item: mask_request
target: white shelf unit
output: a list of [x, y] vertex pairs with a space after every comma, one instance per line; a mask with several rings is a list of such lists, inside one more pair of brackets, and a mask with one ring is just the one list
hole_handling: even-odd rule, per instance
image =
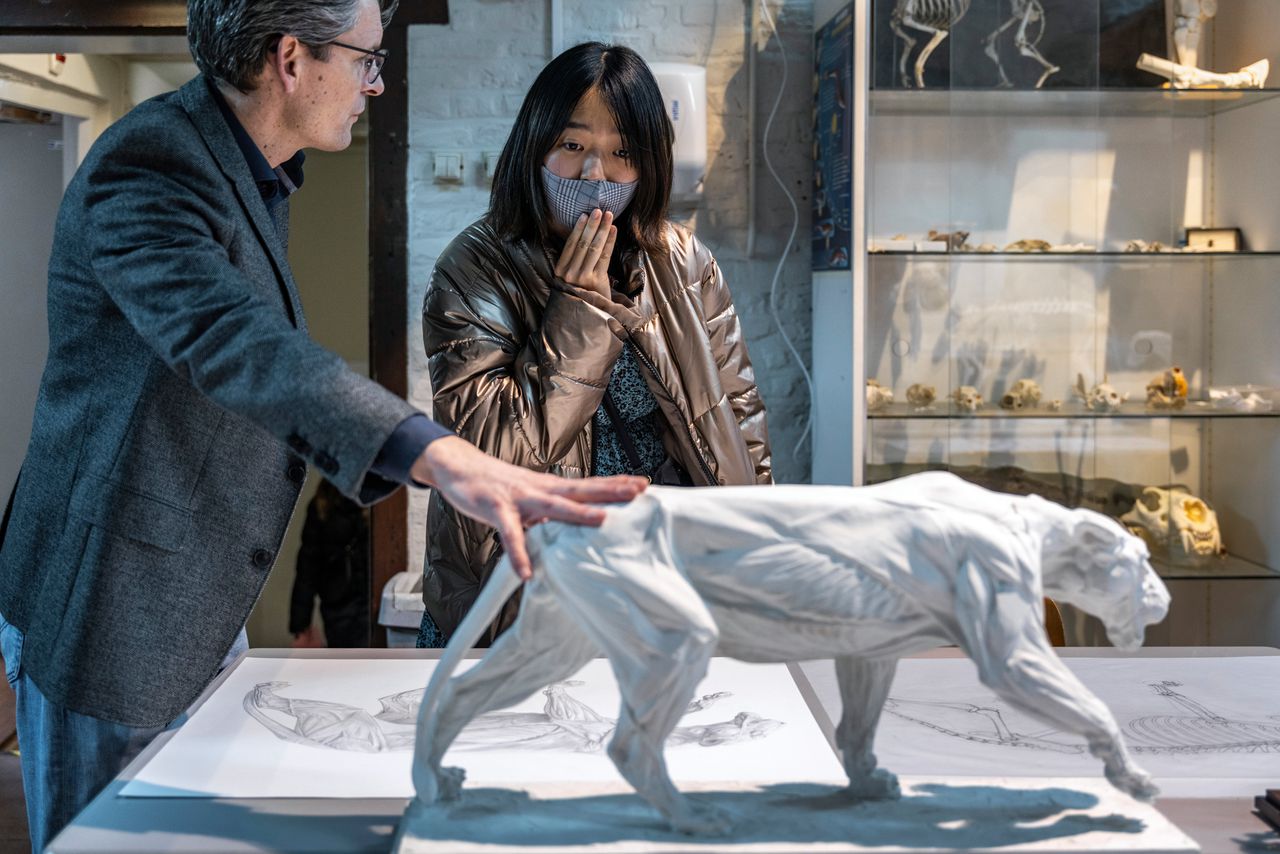
[[[1272, 412], [1237, 413], [1212, 409], [1207, 402], [1210, 387], [1280, 388], [1280, 171], [1271, 166], [1280, 132], [1280, 89], [1246, 92], [1172, 92], [1165, 90], [870, 90], [870, 0], [855, 0], [854, 117], [853, 248], [850, 271], [814, 274], [815, 481], [862, 484], [931, 467], [996, 478], [1004, 471], [1042, 475], [1049, 494], [1106, 501], [1111, 487], [1182, 484], [1217, 510], [1227, 557], [1157, 562], [1176, 594], [1173, 618], [1153, 634], [1159, 642], [1280, 644], [1280, 395]], [[1260, 0], [1225, 0], [1205, 37], [1209, 67], [1235, 68], [1267, 54], [1280, 71], [1280, 18]], [[930, 229], [968, 231], [968, 243], [1004, 247], [1020, 238], [1093, 247], [1084, 253], [869, 253], [870, 242], [904, 235], [922, 242]], [[1194, 226], [1242, 228], [1248, 252], [1125, 254], [1126, 243], [1136, 238], [1175, 247]], [[1188, 374], [1191, 403], [1179, 412], [1150, 411], [1144, 404], [1146, 382], [1175, 363]], [[1089, 385], [1106, 380], [1131, 397], [1118, 413], [1090, 413], [1071, 396], [1078, 375]], [[1063, 407], [1010, 413], [993, 404], [1008, 387], [1027, 376]], [[962, 385], [976, 385], [988, 404], [973, 418], [946, 403], [948, 392]], [[936, 386], [940, 405], [919, 413], [905, 403], [905, 389], [914, 382]], [[868, 414], [862, 388], [867, 377], [893, 389], [896, 404]], [[818, 2], [814, 19], [819, 27], [842, 6]], [[1077, 641], [1094, 641], [1090, 626], [1077, 626]]]

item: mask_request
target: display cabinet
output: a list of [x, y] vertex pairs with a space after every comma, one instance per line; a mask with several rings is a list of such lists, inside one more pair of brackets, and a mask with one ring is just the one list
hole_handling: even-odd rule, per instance
[[[1280, 89], [1174, 90], [1157, 84], [1113, 86], [1100, 49], [1124, 55], [1124, 35], [1087, 30], [1107, 21], [1105, 7], [1074, 19], [1079, 45], [1068, 51], [1071, 33], [1058, 35], [1064, 85], [1027, 79], [1021, 88], [955, 84], [957, 80], [984, 82], [964, 65], [984, 59], [972, 44], [938, 48], [946, 74], [941, 86], [884, 74], [886, 52], [897, 70], [899, 39], [886, 46], [880, 19], [852, 34], [849, 271], [815, 272], [815, 370], [819, 384], [814, 472], [838, 483], [846, 453], [851, 483], [871, 483], [928, 469], [945, 469], [995, 489], [1039, 495], [1116, 516], [1149, 541], [1157, 568], [1174, 589], [1175, 615], [1156, 637], [1174, 643], [1280, 643], [1280, 277], [1280, 171], [1273, 166], [1280, 129]], [[1280, 21], [1266, 2], [1223, 0], [1214, 19], [1203, 21], [1198, 65], [1213, 69], [1241, 68], [1280, 49]], [[894, 5], [858, 0], [851, 21], [868, 23]], [[1008, 65], [1037, 61], [1014, 51]], [[1093, 639], [1082, 624], [1075, 641]]]

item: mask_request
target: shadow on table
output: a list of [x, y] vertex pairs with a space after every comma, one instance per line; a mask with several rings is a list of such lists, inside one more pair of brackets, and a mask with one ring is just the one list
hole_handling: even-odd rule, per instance
[[[972, 849], [1018, 845], [1077, 836], [1097, 831], [1113, 834], [1139, 834], [1146, 828], [1142, 821], [1120, 815], [1091, 816], [1079, 813], [1099, 805], [1096, 795], [1057, 786], [1028, 790], [976, 785], [919, 785], [901, 800], [852, 802], [834, 787], [811, 784], [787, 784], [766, 787], [754, 792], [703, 791], [690, 795], [697, 801], [724, 809], [733, 817], [734, 829], [729, 838], [706, 838], [706, 842], [819, 844], [832, 843], [913, 848]], [[465, 789], [462, 799], [421, 811], [410, 827], [414, 838], [447, 847], [449, 842], [519, 845], [526, 847], [602, 844], [640, 840], [689, 844], [698, 839], [670, 832], [649, 806], [633, 794], [537, 799], [513, 789]]]
[[124, 782], [115, 781], [59, 835], [51, 849], [58, 854], [88, 851], [276, 851], [377, 852], [383, 854], [388, 851], [407, 800], [400, 799], [213, 799], [176, 789], [166, 792], [156, 786], [155, 797], [119, 797]]

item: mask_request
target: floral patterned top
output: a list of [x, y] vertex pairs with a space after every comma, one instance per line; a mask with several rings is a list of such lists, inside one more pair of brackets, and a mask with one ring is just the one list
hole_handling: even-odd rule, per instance
[[615, 364], [608, 385], [608, 392], [625, 423], [642, 465], [642, 470], [634, 471], [627, 458], [623, 445], [603, 404], [597, 410], [593, 417], [594, 439], [592, 475], [637, 474], [652, 477], [665, 460], [667, 453], [661, 439], [660, 425], [663, 415], [642, 373], [642, 368], [633, 353], [631, 344], [626, 344]]

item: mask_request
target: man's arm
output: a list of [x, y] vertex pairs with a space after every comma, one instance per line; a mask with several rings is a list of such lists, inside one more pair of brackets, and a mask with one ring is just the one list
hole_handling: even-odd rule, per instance
[[[231, 233], [250, 224], [228, 212], [234, 203], [221, 172], [190, 157], [188, 136], [152, 125], [143, 133], [121, 133], [97, 159], [85, 198], [89, 262], [99, 283], [153, 352], [173, 371], [221, 406], [261, 426], [318, 467], [342, 492], [364, 503], [383, 497], [393, 485], [369, 472], [391, 433], [415, 411], [407, 402], [348, 368], [343, 360], [302, 333], [229, 256]], [[462, 440], [449, 436], [431, 441], [412, 468], [413, 479], [436, 487], [462, 512], [499, 529], [517, 572], [528, 578], [530, 562], [524, 549], [523, 526], [547, 519], [598, 525], [604, 511], [577, 503], [627, 501], [644, 487], [633, 478], [573, 484], [493, 460]]]
[[[213, 164], [190, 154], [191, 133], [153, 122], [124, 129], [104, 141], [82, 177], [85, 219], [84, 248], [96, 282], [159, 360], [209, 399], [269, 432], [323, 472], [342, 492], [366, 503], [384, 496], [394, 486], [377, 478], [365, 480], [373, 461], [393, 429], [415, 410], [409, 404], [371, 380], [353, 373], [340, 357], [324, 349], [291, 324], [273, 292], [278, 286], [269, 270], [265, 246], [258, 262], [250, 224], [225, 178]], [[264, 273], [246, 272], [259, 262]]]
[[410, 471], [415, 481], [436, 487], [459, 512], [497, 529], [514, 571], [523, 579], [531, 578], [531, 566], [525, 544], [524, 529], [542, 521], [553, 520], [598, 527], [605, 519], [605, 509], [584, 503], [613, 503], [629, 501], [643, 490], [647, 482], [645, 478], [626, 476], [604, 478], [568, 479], [515, 466], [487, 455], [458, 437], [450, 436], [431, 441]]

